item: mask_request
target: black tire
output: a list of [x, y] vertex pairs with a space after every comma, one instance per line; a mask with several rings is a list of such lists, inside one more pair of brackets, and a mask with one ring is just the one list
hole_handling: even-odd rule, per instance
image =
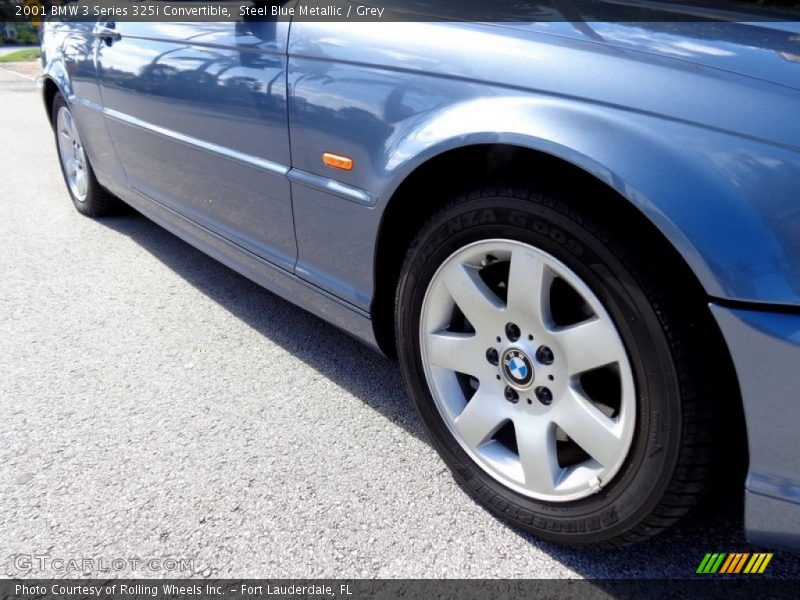
[[[523, 189], [498, 187], [477, 189], [453, 199], [427, 223], [407, 253], [398, 286], [395, 311], [398, 352], [407, 389], [434, 445], [462, 487], [493, 514], [537, 536], [565, 545], [598, 548], [629, 545], [663, 530], [685, 514], [701, 497], [709, 477], [713, 451], [713, 413], [703, 356], [704, 338], [708, 337], [705, 317], [697, 312], [703, 298], [689, 298], [690, 287], [675, 285], [673, 265], [666, 264], [665, 253], [644, 251], [651, 243], [629, 228], [614, 226], [610, 219], [550, 196]], [[419, 329], [423, 299], [433, 275], [446, 258], [467, 244], [496, 237], [524, 242], [551, 254], [578, 274], [601, 301], [613, 319], [629, 355], [636, 386], [636, 427], [625, 462], [607, 486], [593, 495], [569, 502], [541, 502], [504, 486], [472, 460], [450, 432], [435, 405], [422, 364]]]
[[[76, 196], [71, 187], [63, 164], [59, 157], [59, 165], [69, 194], [73, 204], [77, 211], [86, 216], [96, 218], [117, 213], [123, 203], [109, 192], [97, 181], [88, 156], [86, 156], [86, 172], [88, 179], [88, 188], [85, 198], [81, 199]], [[69, 111], [69, 106], [61, 94], [57, 93], [53, 100], [51, 113], [56, 145], [56, 151], [58, 152], [58, 124], [57, 116], [60, 109], [66, 107]]]

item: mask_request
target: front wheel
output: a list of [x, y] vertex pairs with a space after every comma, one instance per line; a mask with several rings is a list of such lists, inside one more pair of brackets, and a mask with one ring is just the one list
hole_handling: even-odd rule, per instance
[[697, 499], [707, 475], [711, 439], [706, 398], [697, 397], [702, 369], [686, 367], [686, 346], [694, 341], [675, 334], [690, 330], [682, 300], [672, 293], [641, 249], [587, 214], [581, 214], [557, 199], [519, 190], [481, 190], [454, 201], [428, 223], [408, 253], [398, 289], [396, 320], [399, 354], [407, 388], [438, 451], [464, 488], [494, 513], [544, 538], [573, 545], [626, 545], [661, 530], [686, 512]]

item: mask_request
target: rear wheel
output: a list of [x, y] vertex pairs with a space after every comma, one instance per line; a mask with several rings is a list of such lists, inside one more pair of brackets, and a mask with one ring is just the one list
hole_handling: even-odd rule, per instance
[[52, 119], [61, 169], [71, 198], [76, 209], [84, 215], [95, 217], [104, 216], [113, 212], [119, 207], [119, 201], [104, 188], [97, 181], [88, 158], [76, 123], [69, 107], [61, 94], [57, 94], [53, 102], [52, 111]]
[[701, 398], [703, 370], [688, 359], [695, 334], [681, 296], [659, 280], [658, 259], [646, 256], [624, 233], [551, 197], [514, 190], [480, 190], [455, 200], [429, 222], [408, 252], [399, 285], [396, 312], [399, 354], [407, 388], [438, 450], [464, 488], [494, 513], [544, 538], [575, 545], [625, 545], [655, 533], [676, 520], [695, 502], [707, 477], [711, 440], [707, 398]]

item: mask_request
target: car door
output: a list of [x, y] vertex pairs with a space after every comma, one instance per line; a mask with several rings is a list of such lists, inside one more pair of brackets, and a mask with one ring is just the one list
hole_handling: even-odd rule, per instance
[[108, 129], [126, 176], [128, 186], [246, 249], [286, 269], [293, 269], [296, 255], [290, 188], [286, 175], [290, 161], [287, 120], [286, 53], [289, 23], [262, 20], [215, 23], [144, 23], [140, 22], [98, 23], [108, 35], [102, 39], [97, 54], [97, 70]]

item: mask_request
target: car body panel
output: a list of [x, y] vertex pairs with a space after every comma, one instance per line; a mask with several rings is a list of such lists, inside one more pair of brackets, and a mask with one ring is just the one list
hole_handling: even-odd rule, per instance
[[749, 537], [755, 542], [797, 547], [800, 536], [800, 446], [797, 442], [797, 430], [800, 401], [797, 392], [800, 387], [800, 314], [778, 313], [759, 310], [734, 309], [713, 305], [712, 310], [730, 350], [740, 385], [746, 422], [749, 451], [749, 469], [746, 483], [745, 524]]
[[[602, 179], [649, 216], [687, 260], [710, 295], [728, 299], [800, 305], [800, 209], [796, 201], [796, 183], [800, 177], [800, 120], [794, 118], [800, 91], [724, 71], [708, 71], [680, 60], [623, 49], [596, 50], [598, 45], [493, 25], [425, 23], [357, 24], [295, 22], [290, 41], [290, 119], [293, 166], [358, 187], [377, 198], [380, 211], [407, 176], [426, 161], [450, 149], [481, 143], [505, 143], [538, 150], [567, 160]], [[320, 276], [313, 281], [331, 290], [351, 287], [345, 297], [352, 301], [372, 295], [373, 274], [368, 263], [342, 264], [329, 249], [347, 243], [332, 230], [319, 232], [313, 221], [297, 219], [298, 236], [312, 238], [312, 246], [299, 245], [299, 266]], [[351, 156], [359, 167], [349, 172], [333, 173], [318, 159], [327, 149]], [[366, 225], [375, 219], [358, 209], [347, 205], [338, 209]], [[354, 243], [361, 246], [374, 245], [376, 232], [368, 225]], [[767, 123], [758, 113], [764, 105], [776, 116]], [[531, 65], [520, 74], [518, 56], [527, 56]], [[414, 38], [418, 43], [397, 49], [401, 40]], [[472, 49], [469, 62], [463, 59], [464, 47]], [[562, 64], [575, 66], [564, 74]]]
[[149, 218], [193, 246], [272, 292], [288, 300], [337, 327], [379, 352], [380, 348], [375, 336], [369, 313], [356, 308], [332, 294], [310, 284], [292, 273], [257, 255], [246, 250], [217, 233], [203, 227], [175, 211], [128, 187], [119, 187], [115, 190], [124, 201]]
[[92, 34], [94, 23], [55, 23], [48, 26], [48, 33], [43, 39], [43, 58], [44, 64], [43, 75], [55, 82], [62, 94], [71, 104], [87, 152], [92, 158], [93, 169], [100, 180], [107, 182], [124, 180], [124, 175], [110, 139], [104, 117], [101, 112], [92, 108], [103, 104], [96, 74], [94, 58], [97, 40]]
[[113, 43], [98, 43], [97, 69], [108, 126], [129, 186], [230, 239], [250, 251], [290, 270], [294, 266], [296, 251], [291, 204], [290, 185], [285, 176], [290, 164], [287, 124], [285, 57], [288, 23], [257, 22], [217, 23], [118, 23], [115, 28], [123, 37]]
[[557, 21], [551, 22], [503, 24], [504, 26], [566, 38], [621, 50], [632, 50], [650, 55], [684, 62], [687, 68], [698, 67], [733, 73], [793, 88], [800, 89], [798, 55], [800, 24], [787, 22], [772, 22], [729, 23], [689, 21], [685, 22], [672, 21], [643, 23], [635, 22], [606, 22], [576, 23]]
[[[120, 24], [122, 41], [86, 43], [77, 68], [64, 31], [45, 34], [45, 75], [61, 89], [75, 111], [100, 181], [124, 200], [186, 240], [250, 278], [377, 347], [373, 323], [378, 239], [393, 223], [386, 221], [387, 208], [405, 200], [395, 193], [416, 170], [443, 153], [479, 144], [504, 144], [544, 153], [571, 163], [610, 186], [658, 227], [694, 272], [713, 304], [711, 309], [730, 348], [743, 396], [751, 461], [747, 485], [747, 528], [756, 541], [800, 546], [800, 534], [778, 536], [780, 517], [798, 513], [800, 481], [796, 443], [790, 432], [800, 427], [796, 401], [797, 313], [800, 307], [800, 62], [794, 61], [797, 25], [590, 23], [395, 23], [355, 24], [298, 21], [261, 29], [250, 23], [219, 25]], [[353, 158], [353, 170], [335, 170], [321, 160], [326, 151]], [[776, 366], [758, 373], [749, 365], [773, 357]], [[729, 308], [738, 303], [759, 305], [759, 312]], [[91, 83], [91, 60], [95, 60], [100, 86]]]

